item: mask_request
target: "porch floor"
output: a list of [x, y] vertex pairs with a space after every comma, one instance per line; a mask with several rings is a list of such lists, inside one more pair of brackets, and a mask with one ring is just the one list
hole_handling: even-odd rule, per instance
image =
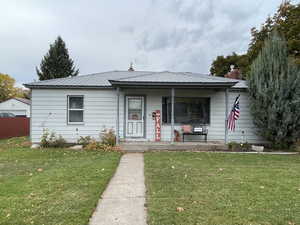
[[221, 142], [173, 142], [175, 143], [167, 142], [163, 142], [135, 141], [124, 141], [120, 143], [120, 145], [121, 149], [126, 152], [138, 152], [159, 151], [224, 151], [228, 150], [228, 146]]

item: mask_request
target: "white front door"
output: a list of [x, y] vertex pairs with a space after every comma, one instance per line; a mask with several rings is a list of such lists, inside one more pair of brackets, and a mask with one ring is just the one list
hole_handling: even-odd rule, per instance
[[126, 125], [125, 123], [126, 129], [126, 137], [144, 137], [144, 97], [142, 96], [126, 96]]

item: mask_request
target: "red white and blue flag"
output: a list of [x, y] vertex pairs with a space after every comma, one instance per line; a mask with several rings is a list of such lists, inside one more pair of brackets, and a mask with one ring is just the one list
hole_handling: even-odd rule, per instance
[[238, 95], [235, 100], [234, 104], [230, 113], [228, 117], [227, 124], [228, 129], [232, 131], [235, 131], [235, 125], [236, 119], [237, 121], [240, 115], [239, 101], [240, 95]]

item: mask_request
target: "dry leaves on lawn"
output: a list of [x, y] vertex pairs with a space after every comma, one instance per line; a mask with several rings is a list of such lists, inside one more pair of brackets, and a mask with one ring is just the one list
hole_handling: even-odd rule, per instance
[[185, 209], [181, 207], [177, 207], [176, 210], [178, 212], [183, 212], [184, 210]]

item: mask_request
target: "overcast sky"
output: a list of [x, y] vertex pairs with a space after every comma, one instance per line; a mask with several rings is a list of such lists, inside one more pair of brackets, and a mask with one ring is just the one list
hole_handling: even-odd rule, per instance
[[1, 11], [0, 22], [0, 72], [9, 74], [15, 78], [19, 84], [37, 79], [35, 68], [49, 49], [49, 45], [60, 34], [66, 43], [70, 54], [82, 74], [114, 70], [127, 70], [132, 60], [135, 70], [172, 71], [186, 71], [204, 73], [209, 73], [210, 64], [217, 55], [229, 54], [234, 51], [240, 53], [244, 52], [249, 44], [251, 27], [258, 26], [265, 20], [268, 15], [273, 15], [282, 0], [131, 0], [87, 1], [81, 0], [0, 0], [0, 7]]

